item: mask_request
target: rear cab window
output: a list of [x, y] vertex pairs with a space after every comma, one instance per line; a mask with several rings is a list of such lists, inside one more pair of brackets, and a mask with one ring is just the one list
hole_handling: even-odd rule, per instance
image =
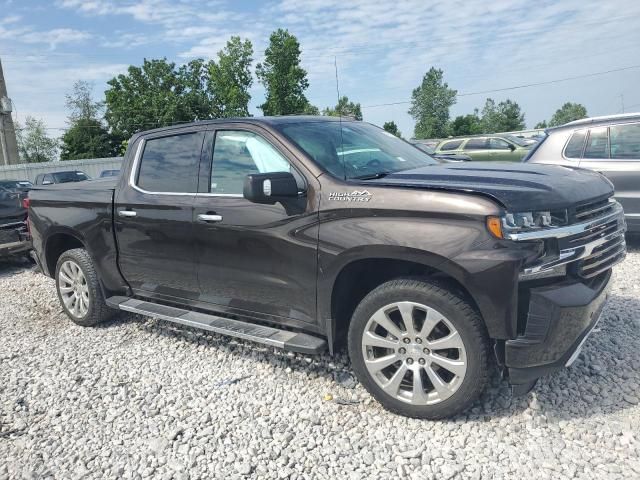
[[573, 159], [579, 159], [582, 157], [582, 153], [584, 149], [584, 146], [587, 135], [587, 130], [578, 130], [574, 131], [566, 145], [563, 153], [566, 158]]
[[464, 148], [464, 150], [483, 150], [488, 149], [487, 140], [486, 138], [473, 138], [468, 140]]
[[597, 128], [593, 128], [589, 130], [589, 134], [586, 146], [584, 151], [583, 158], [588, 159], [609, 159], [608, 127], [599, 127]]
[[136, 186], [147, 193], [196, 193], [198, 184], [198, 171], [204, 135], [201, 131], [196, 132], [188, 132], [160, 137], [145, 139], [142, 154], [140, 158], [136, 176]]
[[454, 140], [450, 141], [444, 142], [440, 148], [441, 151], [446, 151], [455, 150], [459, 148], [463, 142], [463, 140]]
[[640, 123], [633, 124], [615, 125], [610, 127], [610, 158], [618, 160], [640, 160]]

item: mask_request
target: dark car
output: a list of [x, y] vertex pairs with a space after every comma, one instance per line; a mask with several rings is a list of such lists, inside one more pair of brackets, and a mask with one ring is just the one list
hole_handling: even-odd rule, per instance
[[411, 145], [368, 123], [328, 117], [285, 116], [205, 121], [143, 132], [131, 137], [120, 177], [31, 190], [30, 222], [35, 251], [43, 272], [54, 278], [59, 299], [68, 317], [78, 325], [93, 326], [122, 310], [307, 354], [336, 351], [336, 345], [346, 344], [354, 371], [361, 384], [388, 410], [412, 417], [439, 418], [459, 413], [474, 402], [486, 386], [492, 355], [518, 394], [529, 391], [538, 378], [572, 363], [597, 322], [606, 300], [612, 266], [625, 258], [624, 217], [609, 182], [600, 174], [586, 170], [522, 164], [439, 163]]
[[33, 185], [31, 181], [25, 180], [0, 180], [0, 187], [11, 190], [21, 191], [22, 192], [26, 192], [30, 190]]
[[640, 233], [640, 113], [581, 119], [546, 131], [547, 135], [525, 159], [526, 163], [540, 163], [585, 168], [599, 172], [606, 176], [614, 185], [616, 198], [623, 206], [628, 227], [630, 232]]
[[64, 171], [41, 174], [37, 175], [35, 185], [47, 185], [65, 183], [78, 182], [85, 181], [91, 178], [84, 173], [85, 172], [73, 170], [75, 171]]
[[108, 170], [103, 170], [100, 174], [100, 178], [115, 177], [117, 177], [120, 173], [120, 169], [112, 169]]

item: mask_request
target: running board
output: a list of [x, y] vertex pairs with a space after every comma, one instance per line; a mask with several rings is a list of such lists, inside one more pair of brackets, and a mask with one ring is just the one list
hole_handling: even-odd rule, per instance
[[122, 296], [115, 296], [107, 299], [106, 302], [109, 307], [156, 318], [233, 337], [239, 338], [296, 352], [308, 354], [319, 354], [327, 348], [326, 340], [314, 336], [226, 318], [163, 305]]

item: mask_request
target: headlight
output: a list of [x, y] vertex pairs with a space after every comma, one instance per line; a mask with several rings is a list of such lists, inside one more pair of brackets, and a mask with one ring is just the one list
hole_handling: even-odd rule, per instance
[[541, 211], [532, 211], [512, 213], [508, 212], [499, 217], [495, 216], [487, 217], [487, 227], [492, 234], [498, 238], [508, 238], [509, 234], [535, 231], [540, 230], [567, 225], [568, 216], [566, 210], [559, 210], [555, 211], [547, 210]]

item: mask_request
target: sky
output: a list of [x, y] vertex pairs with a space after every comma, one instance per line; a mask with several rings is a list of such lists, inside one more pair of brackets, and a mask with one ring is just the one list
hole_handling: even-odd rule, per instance
[[[14, 119], [23, 122], [27, 114], [45, 120], [52, 136], [62, 135], [66, 122], [65, 96], [78, 79], [93, 82], [96, 100], [102, 99], [107, 80], [146, 59], [164, 57], [178, 65], [196, 57], [215, 58], [230, 36], [238, 35], [254, 42], [254, 64], [262, 60], [270, 32], [285, 27], [301, 42], [303, 67], [307, 70], [310, 84], [306, 97], [320, 109], [337, 104], [336, 65], [339, 92], [362, 105], [364, 120], [379, 125], [393, 119], [407, 138], [413, 133], [414, 121], [407, 112], [411, 93], [431, 66], [441, 68], [448, 85], [458, 91], [457, 103], [451, 109], [452, 117], [480, 109], [488, 96], [498, 101], [509, 98], [521, 105], [528, 128], [549, 117], [566, 101], [583, 103], [591, 116], [640, 110], [640, 0], [537, 0], [454, 1], [396, 0], [389, 2], [370, 0], [280, 0], [255, 1], [127, 0], [56, 0], [52, 1], [0, 0], [0, 55], [10, 96], [14, 103]], [[251, 114], [262, 115], [257, 106], [264, 101], [264, 88], [255, 80], [252, 89]], [[526, 88], [508, 88], [540, 83]]]

